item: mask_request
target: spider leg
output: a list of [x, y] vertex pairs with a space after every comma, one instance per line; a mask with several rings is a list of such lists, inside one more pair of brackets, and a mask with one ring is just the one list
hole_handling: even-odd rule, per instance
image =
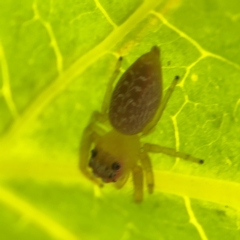
[[135, 166], [132, 170], [133, 181], [134, 187], [134, 198], [135, 202], [139, 202], [138, 203], [142, 201], [143, 197], [143, 172], [141, 167], [139, 166]]
[[122, 61], [122, 57], [120, 57], [117, 62], [116, 65], [115, 69], [109, 81], [104, 97], [102, 107], [102, 113], [103, 115], [107, 115], [107, 110], [108, 112], [111, 96], [112, 96], [113, 88], [114, 83], [118, 76], [120, 72], [120, 69]]
[[157, 153], [161, 153], [174, 157], [178, 157], [185, 160], [193, 162], [200, 164], [203, 164], [204, 162], [204, 160], [197, 158], [196, 158], [192, 156], [191, 155], [176, 151], [175, 149], [171, 148], [165, 147], [158, 145], [146, 143], [145, 145], [144, 143], [144, 150], [148, 152]]
[[175, 76], [175, 77], [172, 82], [165, 95], [160, 105], [158, 110], [153, 119], [143, 130], [142, 136], [143, 135], [148, 135], [156, 125], [161, 118], [162, 115], [170, 98], [177, 83], [179, 79], [179, 76]]
[[140, 158], [141, 164], [145, 172], [147, 187], [148, 187], [148, 191], [150, 194], [153, 193], [154, 185], [154, 178], [153, 173], [152, 166], [150, 158], [145, 150], [142, 154], [141, 152]]
[[83, 132], [82, 137], [80, 144], [80, 158], [79, 167], [82, 173], [90, 180], [99, 186], [103, 185], [101, 181], [93, 175], [91, 171], [89, 171], [89, 165], [88, 167], [89, 161], [89, 155], [91, 151], [91, 147], [94, 142], [96, 142], [101, 135], [105, 134], [105, 131], [96, 124], [97, 120], [99, 120], [100, 115], [98, 112], [94, 112], [91, 117], [89, 123]]

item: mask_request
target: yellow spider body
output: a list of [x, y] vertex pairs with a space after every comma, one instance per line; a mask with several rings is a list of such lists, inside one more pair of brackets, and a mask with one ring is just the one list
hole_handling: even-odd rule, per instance
[[[85, 129], [83, 133], [80, 150], [80, 168], [83, 174], [92, 181], [101, 187], [102, 183], [115, 182], [116, 187], [121, 188], [132, 172], [134, 188], [134, 198], [136, 202], [142, 201], [143, 195], [143, 170], [144, 170], [149, 193], [153, 193], [154, 182], [151, 162], [147, 152], [163, 153], [202, 164], [203, 160], [198, 159], [184, 153], [178, 152], [174, 149], [147, 143], [143, 144], [140, 142], [141, 136], [149, 134], [158, 122], [172, 93], [174, 88], [178, 81], [179, 77], [175, 77], [164, 98], [162, 100], [162, 78], [160, 60], [160, 49], [155, 45], [150, 52], [144, 54], [133, 63], [122, 76], [113, 90], [113, 85], [118, 74], [122, 58], [120, 58], [106, 91], [101, 112], [94, 112], [87, 127]], [[107, 126], [112, 130], [106, 131], [102, 125]]]
[[[141, 147], [138, 135], [134, 135], [130, 136], [122, 134], [113, 129], [113, 130], [103, 136], [96, 141], [96, 145], [95, 150], [97, 153], [92, 163], [90, 163], [94, 173], [100, 176], [104, 182], [116, 182], [118, 187], [122, 186], [126, 181], [131, 169], [135, 166], [139, 159], [139, 151]], [[119, 164], [120, 168], [115, 170], [115, 175], [112, 167], [114, 163]], [[102, 170], [99, 166], [98, 168], [93, 165], [97, 162], [102, 164], [100, 165], [105, 167]], [[108, 169], [105, 168], [108, 167]]]

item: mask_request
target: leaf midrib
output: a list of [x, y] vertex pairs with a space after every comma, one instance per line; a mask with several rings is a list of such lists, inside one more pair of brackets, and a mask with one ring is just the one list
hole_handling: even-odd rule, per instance
[[[222, 205], [231, 207], [240, 211], [240, 183], [229, 181], [197, 176], [178, 174], [178, 173], [163, 171], [154, 171], [155, 179], [155, 192], [162, 192], [182, 196], [186, 196], [190, 198], [206, 201]], [[8, 160], [6, 161], [0, 161], [0, 175], [2, 180], [14, 179], [21, 180], [32, 179], [36, 181], [40, 181], [47, 182], [52, 181], [61, 183], [76, 184], [85, 185], [87, 181], [80, 173], [76, 165], [75, 159], [69, 160], [67, 163], [59, 161], [56, 163], [47, 159], [40, 161], [24, 160], [26, 161], [16, 161], [12, 160], [12, 162]], [[132, 182], [128, 181], [127, 187], [132, 188]]]

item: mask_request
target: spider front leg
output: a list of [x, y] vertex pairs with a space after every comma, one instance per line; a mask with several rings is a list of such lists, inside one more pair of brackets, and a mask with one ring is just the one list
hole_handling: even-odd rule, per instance
[[96, 184], [100, 186], [102, 186], [103, 185], [100, 179], [95, 176], [94, 175], [90, 170], [89, 167], [89, 159], [92, 145], [98, 141], [100, 137], [106, 134], [106, 133], [102, 128], [98, 126], [98, 123], [106, 123], [108, 119], [108, 109], [114, 83], [120, 71], [121, 61], [122, 63], [122, 57], [120, 57], [117, 63], [114, 71], [110, 79], [105, 93], [101, 110], [101, 112], [94, 112], [91, 117], [88, 126], [84, 129], [80, 145], [80, 169], [83, 174], [90, 180]]
[[100, 136], [104, 134], [104, 131], [99, 127], [98, 127], [96, 123], [102, 118], [101, 114], [97, 112], [94, 112], [91, 117], [88, 125], [84, 130], [82, 136], [82, 138], [80, 144], [80, 164], [79, 166], [82, 173], [91, 181], [99, 186], [103, 185], [101, 181], [93, 175], [93, 174], [89, 169], [89, 153], [91, 152], [91, 148], [92, 144], [96, 142], [99, 138]]
[[112, 96], [113, 88], [114, 83], [118, 76], [120, 72], [120, 69], [122, 61], [122, 57], [119, 57], [119, 58], [116, 64], [115, 69], [109, 81], [104, 97], [102, 107], [102, 114], [106, 115], [109, 108], [111, 96]]

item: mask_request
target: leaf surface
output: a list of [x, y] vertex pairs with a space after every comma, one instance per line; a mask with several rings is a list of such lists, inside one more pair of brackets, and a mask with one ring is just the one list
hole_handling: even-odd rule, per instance
[[[172, 0], [166, 1], [149, 0], [144, 2], [139, 0], [108, 1], [104, 0], [64, 1], [11, 1], [0, 2], [0, 213], [1, 239], [141, 239], [192, 239], [196, 240], [239, 239], [240, 181], [239, 167], [240, 131], [239, 123], [240, 119], [240, 56], [239, 52], [240, 32], [239, 2], [235, 1]], [[149, 196], [146, 192], [144, 202], [136, 205], [132, 200], [132, 180], [123, 189], [117, 190], [107, 184], [101, 191], [85, 179], [78, 170], [78, 150], [82, 132], [94, 110], [99, 110], [107, 84], [119, 56], [124, 56], [122, 72], [142, 54], [150, 50], [153, 45], [158, 45], [161, 49], [164, 91], [177, 74], [182, 78], [175, 90], [161, 119], [154, 132], [142, 140], [174, 148], [205, 160], [204, 165], [199, 165], [160, 154], [151, 154], [154, 169], [156, 186], [154, 194]]]

